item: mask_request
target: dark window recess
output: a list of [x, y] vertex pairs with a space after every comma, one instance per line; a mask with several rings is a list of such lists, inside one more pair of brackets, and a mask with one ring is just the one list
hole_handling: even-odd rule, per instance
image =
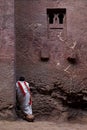
[[52, 24], [53, 24], [53, 22], [54, 14], [49, 14], [49, 23]]
[[59, 24], [63, 24], [63, 22], [64, 14], [60, 13], [58, 16], [59, 20]]
[[[55, 8], [56, 9], [47, 9], [47, 13], [49, 20], [49, 24], [53, 24], [54, 20], [54, 16], [55, 18], [55, 22], [56, 21], [59, 19], [58, 23], [59, 21], [59, 24], [63, 24], [64, 22], [64, 16], [66, 13], [66, 9], [64, 8], [59, 9]], [[56, 15], [58, 17], [55, 17]]]

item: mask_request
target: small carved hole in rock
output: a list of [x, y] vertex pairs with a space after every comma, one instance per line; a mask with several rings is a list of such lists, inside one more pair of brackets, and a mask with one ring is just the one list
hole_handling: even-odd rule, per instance
[[43, 48], [40, 53], [40, 60], [43, 62], [48, 62], [49, 58], [49, 51], [48, 47], [43, 47]]
[[41, 57], [41, 61], [46, 62], [48, 62], [49, 58], [50, 57]]
[[72, 65], [77, 64], [77, 62], [76, 58], [68, 57], [67, 59], [69, 63], [74, 64]]

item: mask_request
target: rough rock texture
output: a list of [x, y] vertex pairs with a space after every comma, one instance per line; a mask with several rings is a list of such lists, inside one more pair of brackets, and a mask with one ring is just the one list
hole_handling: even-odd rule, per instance
[[[16, 75], [17, 79], [22, 75], [26, 77], [26, 79], [30, 84], [32, 86], [33, 108], [34, 113], [39, 119], [43, 117], [47, 118], [55, 118], [59, 119], [62, 116], [68, 119], [72, 119], [72, 118], [80, 115], [79, 113], [83, 114], [82, 110], [87, 109], [87, 72], [86, 74], [87, 68], [87, 40], [87, 13], [86, 9], [87, 5], [87, 1], [85, 0], [47, 0], [15, 0], [15, 21], [16, 43]], [[60, 12], [63, 10], [64, 12], [63, 24], [58, 24], [58, 18], [56, 14], [55, 15], [53, 24], [48, 20], [52, 18], [49, 13], [55, 10], [51, 10], [54, 9]]]
[[14, 68], [14, 7], [13, 9], [14, 5], [14, 0], [7, 0], [9, 1], [4, 0], [0, 0], [0, 119], [7, 119], [15, 117], [13, 110], [14, 112], [15, 98], [15, 90], [14, 85], [15, 81], [14, 83], [15, 78], [13, 77], [15, 77]]

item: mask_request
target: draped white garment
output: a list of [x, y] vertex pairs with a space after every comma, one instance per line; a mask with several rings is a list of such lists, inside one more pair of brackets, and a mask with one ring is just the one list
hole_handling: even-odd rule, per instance
[[[31, 96], [29, 91], [28, 90], [26, 86], [27, 85], [29, 88], [29, 83], [24, 81], [18, 81], [16, 84], [16, 88], [18, 100], [21, 110], [26, 114], [28, 114], [26, 115], [32, 114], [32, 104], [30, 104], [30, 100]], [[21, 83], [21, 88], [20, 86]], [[24, 82], [25, 82], [25, 83], [24, 84]], [[20, 83], [20, 84], [19, 85], [19, 83]], [[26, 82], [26, 85], [25, 84]]]

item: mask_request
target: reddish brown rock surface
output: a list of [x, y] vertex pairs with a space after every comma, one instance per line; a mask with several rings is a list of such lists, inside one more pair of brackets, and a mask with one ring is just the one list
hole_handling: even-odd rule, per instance
[[[0, 112], [3, 118], [3, 111], [8, 111], [11, 112], [15, 105], [15, 76], [18, 81], [19, 76], [24, 76], [29, 83], [32, 88], [33, 111], [37, 119], [45, 118], [48, 119], [52, 119], [53, 115], [56, 120], [62, 117], [68, 119], [75, 119], [80, 116], [84, 117], [84, 112], [86, 115], [87, 103], [87, 76], [86, 71], [87, 63], [86, 58], [87, 60], [87, 40], [86, 36], [87, 32], [87, 16], [86, 18], [87, 13], [86, 8], [87, 2], [86, 0], [80, 1], [82, 0], [70, 0], [72, 1], [66, 0], [61, 1], [59, 0], [43, 0], [45, 1], [39, 0], [15, 0], [15, 4], [13, 0], [8, 0], [8, 3], [6, 0], [5, 2], [1, 1], [0, 10], [0, 31], [1, 35], [0, 42], [0, 62], [1, 60], [0, 69], [1, 73], [0, 77], [1, 81], [0, 94], [0, 99], [1, 104], [0, 108]], [[15, 42], [14, 39], [14, 32], [15, 34]], [[11, 111], [9, 111], [9, 107], [11, 108]], [[15, 17], [15, 22], [13, 21]], [[58, 18], [61, 17], [61, 19]]]
[[15, 80], [14, 76], [15, 78], [14, 63], [14, 49], [15, 51], [14, 44], [15, 46], [14, 38], [15, 40], [14, 35], [14, 2], [13, 0], [3, 1], [5, 0], [0, 0], [0, 119], [4, 119], [4, 118], [6, 119], [11, 118], [11, 119], [15, 117], [14, 113], [13, 110], [14, 112], [15, 100], [15, 81], [13, 80]]
[[[35, 1], [20, 0], [15, 2], [15, 20], [16, 26], [15, 24], [16, 30], [16, 74], [17, 78], [23, 74], [32, 87], [33, 107], [34, 114], [39, 118], [44, 117], [48, 119], [53, 117], [59, 119], [62, 115], [66, 115], [66, 118], [70, 119], [76, 117], [80, 115], [79, 113], [83, 114], [84, 109], [86, 109], [87, 105], [86, 97], [87, 95], [87, 90], [86, 81], [87, 83], [86, 64], [87, 55], [86, 48], [86, 18], [86, 4], [87, 4], [86, 0], [82, 1], [81, 0], [77, 1], [73, 0], [69, 1], [64, 0], [64, 1], [53, 0], [49, 1], [47, 0], [43, 1], [39, 0]], [[59, 25], [58, 21], [57, 13], [62, 13], [60, 12], [64, 12], [63, 23]], [[55, 14], [50, 16], [50, 12]], [[52, 21], [53, 16], [54, 20]]]

